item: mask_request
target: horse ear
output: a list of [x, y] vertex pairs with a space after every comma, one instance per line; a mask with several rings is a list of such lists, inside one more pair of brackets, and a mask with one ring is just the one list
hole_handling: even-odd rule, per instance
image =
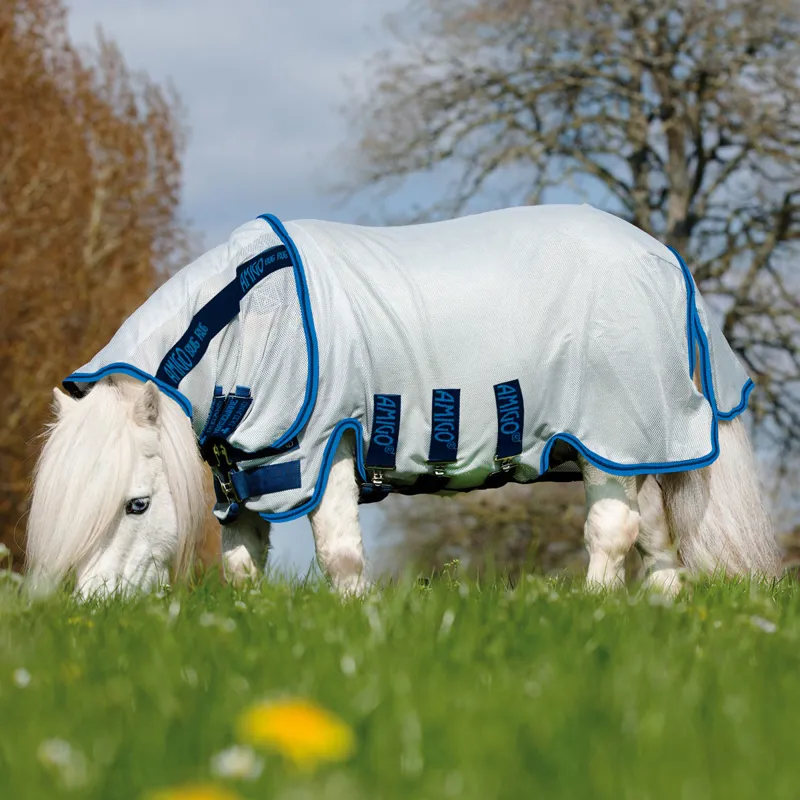
[[66, 414], [78, 401], [58, 388], [59, 387], [53, 387], [53, 404], [52, 408], [56, 417], [60, 418]]
[[158, 420], [160, 411], [160, 392], [157, 386], [151, 381], [147, 381], [142, 391], [136, 400], [134, 405], [133, 412], [134, 421], [139, 425], [144, 427], [151, 426], [155, 426]]

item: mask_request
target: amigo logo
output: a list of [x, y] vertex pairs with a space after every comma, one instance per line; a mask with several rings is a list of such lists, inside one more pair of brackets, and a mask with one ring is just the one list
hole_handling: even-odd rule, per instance
[[504, 435], [509, 436], [515, 441], [520, 441], [521, 437], [522, 417], [522, 407], [520, 394], [515, 387], [508, 384], [500, 384], [496, 387], [499, 431]]
[[433, 394], [433, 417], [432, 436], [438, 442], [443, 443], [450, 449], [455, 449], [457, 442], [456, 398], [451, 390], [435, 390]]
[[401, 395], [375, 394], [373, 401], [373, 420], [370, 441], [366, 459], [366, 465], [375, 468], [394, 469], [399, 436], [401, 412]]
[[387, 453], [395, 453], [399, 426], [399, 397], [388, 395], [375, 395], [375, 415], [373, 427], [372, 440]]
[[172, 383], [177, 386], [186, 374], [193, 369], [196, 363], [205, 351], [204, 344], [208, 337], [209, 329], [203, 322], [198, 322], [186, 342], [173, 348], [167, 355], [162, 364], [162, 368]]
[[275, 270], [273, 265], [284, 266], [277, 262], [288, 261], [289, 257], [288, 252], [284, 247], [279, 249], [268, 251], [249, 262], [241, 265], [238, 269], [237, 274], [239, 282], [241, 294], [245, 294], [266, 275]]
[[456, 460], [459, 434], [460, 389], [437, 389], [432, 392], [432, 418], [430, 447], [428, 460], [434, 462], [450, 462]]
[[498, 424], [498, 436], [497, 455], [499, 459], [517, 455], [522, 451], [522, 440], [524, 421], [524, 405], [519, 380], [508, 381], [494, 386]]

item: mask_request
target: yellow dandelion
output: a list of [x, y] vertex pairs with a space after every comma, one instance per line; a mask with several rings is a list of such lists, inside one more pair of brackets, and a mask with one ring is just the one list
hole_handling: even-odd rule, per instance
[[351, 728], [337, 716], [303, 699], [285, 699], [271, 702], [263, 702], [248, 709], [239, 717], [238, 730], [241, 739], [253, 745], [274, 749], [301, 769], [313, 769], [319, 762], [346, 760], [355, 750], [355, 739]]
[[241, 800], [240, 795], [226, 788], [212, 784], [195, 784], [163, 789], [146, 795], [146, 800]]

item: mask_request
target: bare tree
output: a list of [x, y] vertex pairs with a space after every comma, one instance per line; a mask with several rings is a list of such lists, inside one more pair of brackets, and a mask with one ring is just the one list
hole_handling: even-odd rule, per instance
[[419, 209], [418, 218], [432, 218], [475, 210], [500, 186], [506, 202], [528, 204], [583, 195], [676, 248], [692, 267], [697, 284], [721, 316], [724, 332], [759, 385], [755, 408], [786, 454], [800, 450], [800, 159], [800, 10], [793, 0], [423, 0], [416, 0], [402, 16], [388, 21], [397, 45], [375, 58], [366, 94], [350, 108], [355, 135], [351, 192], [371, 187], [389, 194], [405, 181], [436, 169], [451, 179], [445, 194]]

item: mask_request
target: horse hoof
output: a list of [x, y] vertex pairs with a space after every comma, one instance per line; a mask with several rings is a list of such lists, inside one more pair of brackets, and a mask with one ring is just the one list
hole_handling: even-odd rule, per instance
[[653, 571], [647, 575], [643, 584], [644, 589], [650, 591], [657, 591], [671, 597], [676, 596], [680, 591], [682, 587], [682, 581], [680, 571], [671, 567]]

